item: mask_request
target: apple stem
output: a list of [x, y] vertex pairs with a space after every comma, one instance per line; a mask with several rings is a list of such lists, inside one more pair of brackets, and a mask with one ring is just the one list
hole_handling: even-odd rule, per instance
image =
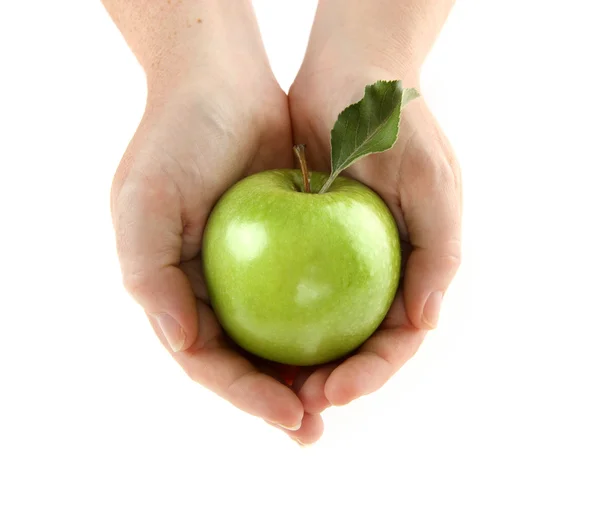
[[306, 158], [305, 145], [294, 145], [294, 152], [299, 162], [302, 173], [304, 187], [303, 191], [307, 193], [311, 193], [310, 183], [309, 170]]

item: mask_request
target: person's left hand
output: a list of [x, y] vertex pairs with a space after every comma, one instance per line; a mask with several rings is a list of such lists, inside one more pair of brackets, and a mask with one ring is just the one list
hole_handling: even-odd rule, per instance
[[[459, 266], [461, 253], [461, 231], [462, 196], [460, 171], [450, 146], [422, 97], [408, 104], [403, 112], [398, 142], [389, 152], [369, 156], [351, 167], [345, 174], [362, 182], [377, 192], [386, 202], [397, 222], [402, 243], [402, 281], [396, 298], [386, 318], [374, 335], [346, 360], [302, 372], [293, 383], [307, 413], [318, 414], [331, 405], [344, 405], [362, 396], [378, 390], [418, 349], [428, 330], [436, 327], [443, 297]], [[356, 62], [345, 63], [338, 61], [335, 65], [311, 66], [305, 64], [290, 91], [289, 97], [295, 143], [305, 144], [312, 171], [330, 171], [330, 131], [342, 109], [362, 98], [365, 86], [381, 79], [398, 79], [403, 77], [382, 75], [380, 69], [357, 70]], [[404, 86], [418, 86], [418, 76], [405, 81]]]

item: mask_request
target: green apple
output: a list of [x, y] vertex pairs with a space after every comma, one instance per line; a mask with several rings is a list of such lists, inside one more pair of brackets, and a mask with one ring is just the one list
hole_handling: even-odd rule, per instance
[[319, 172], [309, 173], [302, 145], [295, 148], [302, 170], [271, 170], [253, 175], [237, 183], [222, 196], [211, 213], [205, 229], [203, 241], [203, 268], [211, 304], [224, 331], [242, 348], [262, 358], [286, 364], [301, 366], [320, 364], [343, 357], [361, 345], [380, 325], [388, 311], [398, 288], [400, 268], [400, 245], [397, 227], [391, 212], [375, 192], [355, 180], [338, 177], [341, 171], [369, 154], [389, 150], [397, 141], [401, 109], [419, 94], [413, 89], [403, 89], [400, 81], [378, 82], [366, 87], [363, 99], [345, 109], [340, 115], [331, 132], [331, 171], [329, 175]]
[[[354, 350], [376, 330], [388, 311], [398, 286], [400, 265], [400, 246], [397, 226], [388, 208], [377, 194], [359, 182], [339, 177], [325, 194], [302, 193], [302, 173], [297, 170], [272, 170], [253, 175], [236, 184], [220, 200], [211, 214], [205, 230], [203, 252], [204, 272], [212, 306], [224, 330], [242, 348], [263, 358], [291, 365], [313, 365], [334, 360]], [[317, 188], [323, 185], [328, 175], [313, 173], [311, 183]]]

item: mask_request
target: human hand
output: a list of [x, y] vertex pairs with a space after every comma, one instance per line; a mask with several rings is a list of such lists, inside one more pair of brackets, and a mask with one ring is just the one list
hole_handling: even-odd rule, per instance
[[191, 378], [250, 414], [287, 428], [295, 428], [302, 423], [302, 429], [288, 433], [306, 443], [314, 440], [323, 432], [320, 416], [304, 416], [302, 404], [292, 390], [282, 382], [276, 366], [253, 359], [239, 350], [226, 338], [211, 309], [201, 271], [201, 241], [204, 227], [212, 207], [226, 189], [249, 173], [276, 167], [289, 167], [292, 162], [291, 131], [286, 97], [274, 80], [266, 65], [262, 68], [254, 59], [251, 70], [238, 63], [227, 68], [236, 70], [225, 72], [223, 67], [212, 69], [206, 78], [187, 77], [175, 86], [149, 88], [162, 91], [155, 96], [150, 92], [146, 113], [117, 170], [112, 189], [112, 211], [125, 287], [142, 306], [160, 340]]
[[[342, 405], [377, 390], [416, 352], [428, 329], [435, 328], [443, 296], [458, 268], [460, 259], [460, 227], [462, 203], [460, 171], [450, 146], [423, 99], [419, 98], [409, 104], [403, 112], [398, 142], [390, 151], [369, 156], [352, 166], [346, 173], [375, 190], [386, 202], [397, 222], [403, 247], [403, 283], [386, 318], [376, 333], [361, 346], [355, 354], [341, 362], [328, 364], [299, 376], [294, 385], [306, 412], [318, 414], [331, 405]], [[396, 76], [382, 68], [368, 63], [329, 54], [330, 60], [307, 58], [290, 92], [290, 104], [295, 142], [306, 144], [312, 170], [328, 171], [330, 164], [330, 131], [340, 113], [346, 106], [360, 100], [365, 86], [380, 79], [391, 80], [405, 77], [404, 86], [418, 87], [418, 75]]]

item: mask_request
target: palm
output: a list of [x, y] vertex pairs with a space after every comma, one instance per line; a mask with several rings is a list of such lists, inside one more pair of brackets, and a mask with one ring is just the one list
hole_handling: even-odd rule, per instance
[[[192, 379], [207, 387], [247, 412], [262, 417], [271, 412], [272, 417], [265, 420], [273, 422], [286, 422], [285, 409], [289, 399], [289, 387], [296, 376], [298, 380], [305, 379], [316, 370], [285, 366], [259, 358], [239, 348], [223, 331], [211, 307], [201, 267], [202, 252], [199, 247], [186, 258], [182, 258], [181, 268], [189, 279], [197, 300], [198, 319], [200, 326], [197, 342], [186, 351], [172, 354]], [[257, 136], [256, 141], [235, 154], [233, 158], [240, 163], [229, 167], [230, 172], [220, 171], [215, 173], [228, 176], [221, 179], [214, 192], [202, 194], [203, 200], [196, 213], [203, 227], [212, 207], [224, 191], [237, 181], [248, 175], [273, 168], [293, 168], [291, 126], [287, 108], [273, 113], [272, 119]], [[320, 411], [312, 412], [303, 407], [302, 427], [296, 431], [288, 431], [289, 435], [306, 443], [314, 442], [322, 434], [323, 424]], [[230, 139], [232, 147], [243, 147], [243, 140], [247, 133], [247, 124], [239, 130], [241, 136]], [[222, 384], [214, 384], [216, 371], [220, 371], [219, 376], [229, 379], [225, 392]], [[196, 144], [197, 155], [201, 156], [202, 148]], [[224, 120], [224, 125], [232, 126], [231, 121]], [[156, 331], [160, 338], [160, 331]]]
[[[266, 121], [249, 133], [248, 122], [235, 111], [226, 118], [203, 118], [197, 123], [186, 128], [190, 138], [180, 146], [194, 146], [193, 168], [198, 168], [198, 187], [206, 182], [206, 173], [210, 171], [219, 177], [211, 186], [204, 186], [204, 192], [196, 195], [198, 200], [190, 222], [195, 222], [203, 229], [211, 209], [223, 192], [237, 181], [250, 174], [270, 168], [290, 165], [291, 145], [289, 121], [285, 112], [275, 111], [267, 102], [262, 109]], [[202, 252], [198, 243], [196, 249], [183, 258], [180, 266], [188, 278], [197, 300], [198, 319], [200, 327], [197, 342], [184, 352], [175, 354], [179, 363], [193, 379], [210, 388], [241, 408], [262, 416], [262, 412], [248, 408], [248, 401], [263, 401], [262, 405], [268, 405], [280, 398], [281, 388], [261, 372], [268, 371], [264, 365], [258, 369], [258, 361], [239, 349], [226, 337], [211, 308], [201, 268]], [[214, 152], [214, 136], [228, 138], [219, 158], [210, 162], [216, 166], [208, 170], [204, 154]], [[231, 381], [225, 389], [214, 383], [214, 372], [216, 365], [221, 368], [220, 376], [230, 377]], [[252, 394], [248, 394], [249, 384], [240, 382], [255, 378], [252, 384]], [[215, 126], [227, 126], [227, 132], [215, 130]], [[281, 421], [279, 417], [273, 416], [273, 421]], [[203, 235], [198, 231], [198, 239]], [[205, 137], [210, 131], [210, 138]], [[190, 196], [191, 203], [195, 197]]]
[[[216, 118], [207, 118], [206, 114], [186, 127], [187, 139], [178, 141], [180, 147], [193, 147], [191, 171], [185, 171], [192, 179], [197, 176], [196, 189], [206, 182], [206, 173], [210, 171], [218, 177], [208, 189], [204, 184], [203, 192], [190, 194], [189, 201], [196, 200], [193, 215], [186, 219], [191, 223], [196, 223], [203, 229], [212, 208], [223, 192], [237, 181], [251, 174], [271, 168], [286, 167], [290, 164], [291, 150], [290, 125], [285, 111], [274, 111], [268, 103], [261, 108], [268, 120], [256, 130], [256, 124], [250, 137], [248, 130], [248, 122], [236, 112]], [[226, 336], [212, 311], [202, 271], [202, 252], [199, 242], [187, 256], [182, 256], [180, 267], [188, 278], [197, 301], [198, 317], [201, 326], [196, 343], [184, 352], [177, 355], [178, 360], [191, 377], [206, 385], [212, 384], [208, 356], [220, 355], [228, 359], [228, 370], [253, 373], [257, 365], [261, 363], [261, 371], [268, 371], [268, 367], [239, 348]], [[208, 171], [204, 154], [214, 152], [214, 138], [224, 137], [228, 138], [220, 159], [211, 162], [216, 167]], [[271, 397], [269, 384], [253, 397], [267, 400]], [[238, 400], [230, 394], [221, 394], [236, 404], [244, 406], [247, 395]], [[218, 126], [227, 126], [227, 132], [219, 130]], [[203, 236], [199, 231], [198, 238]], [[206, 137], [208, 131], [211, 137]]]
[[[386, 153], [373, 155], [354, 165], [346, 173], [375, 190], [386, 202], [397, 222], [403, 247], [403, 277], [411, 256], [411, 228], [419, 225], [419, 218], [409, 216], [414, 209], [411, 205], [418, 197], [427, 196], [427, 192], [419, 188], [425, 185], [421, 175], [436, 172], [438, 163], [436, 157], [451, 157], [451, 151], [426, 105], [420, 100], [406, 110], [403, 116], [399, 139], [394, 148]], [[403, 288], [401, 288], [386, 318], [374, 335], [369, 339], [350, 357], [342, 361], [317, 368], [301, 377], [295, 386], [307, 412], [319, 413], [331, 404], [340, 405], [377, 390], [416, 352], [427, 331], [415, 327], [407, 312]], [[290, 101], [295, 142], [306, 144], [312, 169], [319, 171], [329, 171], [330, 150], [329, 135], [338, 113], [348, 104], [357, 100], [362, 86], [348, 86], [348, 81], [337, 86], [329, 80], [320, 80], [318, 74], [313, 74], [308, 80], [298, 79], [292, 90]], [[351, 90], [351, 95], [344, 96], [346, 90]], [[420, 261], [415, 259], [413, 265]]]
[[[173, 355], [190, 377], [249, 413], [262, 417], [272, 422], [290, 422], [295, 404], [300, 405], [299, 401], [283, 383], [285, 378], [281, 366], [255, 357], [237, 347], [226, 335], [220, 326], [211, 308], [201, 268], [201, 252], [199, 245], [184, 258], [180, 266], [188, 278], [197, 300], [198, 321], [200, 326], [197, 342], [185, 351]], [[250, 174], [273, 168], [292, 167], [292, 145], [290, 124], [287, 109], [279, 108], [270, 100], [260, 105], [261, 117], [266, 120], [256, 130], [257, 122], [249, 122], [236, 114], [229, 118], [212, 119], [188, 126], [185, 131], [191, 137], [178, 146], [195, 148], [192, 167], [199, 170], [198, 180], [194, 185], [199, 186], [206, 182], [205, 171], [201, 165], [203, 154], [211, 149], [191, 140], [206, 140], [206, 124], [212, 128], [211, 136], [215, 136], [215, 126], [223, 125], [228, 127], [228, 144], [224, 160], [212, 162], [219, 168], [212, 171], [221, 178], [210, 186], [211, 193], [201, 193], [201, 199], [194, 211], [195, 217], [189, 218], [190, 222], [204, 226], [211, 208], [223, 192], [236, 181]], [[320, 416], [304, 416], [301, 429], [290, 434], [307, 442], [315, 440], [321, 434], [322, 424]], [[248, 143], [248, 125], [253, 125], [252, 142]], [[229, 382], [225, 385], [214, 381], [219, 378], [226, 378]]]
[[[221, 99], [212, 94], [210, 102], [205, 101], [201, 93], [179, 96], [169, 102], [148, 109], [115, 177], [112, 196], [114, 218], [121, 261], [128, 289], [144, 304], [147, 295], [160, 299], [167, 295], [179, 301], [170, 304], [186, 331], [195, 331], [184, 349], [173, 353], [175, 359], [193, 379], [248, 413], [282, 425], [294, 426], [304, 414], [301, 402], [290, 388], [278, 381], [276, 366], [261, 363], [240, 351], [224, 334], [210, 306], [201, 269], [201, 242], [203, 230], [213, 205], [225, 190], [248, 174], [275, 167], [289, 167], [292, 161], [291, 131], [286, 98], [281, 90], [271, 86], [251, 96], [244, 104], [252, 103], [250, 108], [233, 103], [227, 93]], [[319, 435], [320, 420], [308, 417], [297, 435], [307, 442]], [[167, 349], [173, 351], [154, 315], [149, 315], [152, 326]], [[162, 269], [142, 272], [137, 268], [140, 260], [150, 260]], [[158, 294], [149, 287], [148, 276], [152, 284], [162, 284]], [[163, 288], [177, 284], [177, 289], [165, 294]], [[157, 276], [164, 278], [162, 283], [156, 281]]]

